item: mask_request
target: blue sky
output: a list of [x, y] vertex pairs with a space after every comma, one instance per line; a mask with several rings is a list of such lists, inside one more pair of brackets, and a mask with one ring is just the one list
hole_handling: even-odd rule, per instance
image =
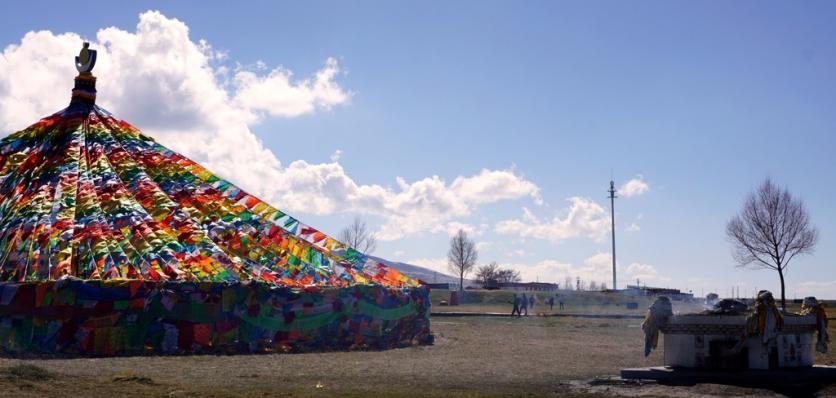
[[[605, 191], [611, 174], [619, 185], [636, 178], [650, 187], [645, 193], [617, 200], [618, 257], [624, 282], [639, 274], [649, 284], [725, 294], [735, 284], [744, 292], [763, 287], [778, 291], [774, 272], [735, 270], [724, 234], [725, 222], [738, 211], [747, 192], [768, 175], [805, 200], [821, 236], [815, 255], [794, 260], [788, 278], [789, 296], [836, 292], [836, 210], [830, 205], [836, 195], [836, 41], [836, 6], [821, 1], [792, 4], [773, 2], [439, 2], [435, 3], [311, 2], [307, 4], [237, 3], [230, 5], [195, 3], [61, 3], [48, 6], [32, 3], [5, 5], [0, 20], [0, 46], [19, 45], [28, 31], [74, 32], [95, 41], [99, 31], [110, 26], [136, 33], [139, 15], [150, 9], [186, 24], [190, 41], [203, 39], [222, 55], [211, 67], [251, 71], [262, 78], [275, 68], [293, 72], [291, 80], [312, 77], [332, 57], [340, 68], [333, 80], [347, 97], [298, 115], [275, 116], [265, 105], [248, 128], [285, 167], [297, 159], [315, 165], [337, 162], [356, 184], [398, 190], [398, 176], [409, 184], [435, 175], [450, 186], [457, 177], [477, 176], [483, 169], [506, 171], [536, 186], [538, 194], [516, 193], [505, 199], [475, 198], [467, 209], [436, 221], [471, 225], [482, 248], [479, 259], [519, 267], [529, 277], [562, 282], [563, 272], [609, 282], [610, 275], [601, 273], [610, 242], [596, 232], [567, 238], [544, 239], [522, 233], [498, 233], [497, 226], [505, 220], [525, 220], [523, 206], [541, 222], [565, 218], [572, 207], [567, 198], [581, 197], [609, 212]], [[381, 242], [375, 254], [398, 261], [412, 261], [442, 268], [448, 240], [447, 229], [425, 229]], [[407, 215], [349, 204], [316, 210], [299, 207], [298, 218], [334, 234], [357, 213], [377, 228]], [[115, 113], [155, 136], [153, 123], [126, 111]], [[145, 114], [166, 110], [138, 101], [114, 104], [115, 108], [144, 107]], [[288, 195], [266, 196], [281, 209]], [[263, 189], [285, 182], [269, 180]], [[44, 109], [59, 110], [65, 101]]]

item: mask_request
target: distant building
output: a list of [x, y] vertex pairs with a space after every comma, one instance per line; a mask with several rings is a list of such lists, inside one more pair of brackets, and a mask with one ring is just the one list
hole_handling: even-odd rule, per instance
[[451, 283], [426, 283], [426, 286], [433, 290], [459, 290], [459, 284], [457, 283], [453, 283], [449, 282]]
[[671, 300], [684, 301], [688, 301], [693, 299], [693, 294], [681, 292], [679, 289], [665, 288], [653, 287], [634, 285], [627, 285], [626, 289], [621, 291], [623, 294], [637, 296], [668, 296]]
[[550, 283], [530, 282], [498, 282], [497, 285], [500, 290], [521, 291], [545, 291], [543, 292], [557, 291], [559, 288], [559, 284]]

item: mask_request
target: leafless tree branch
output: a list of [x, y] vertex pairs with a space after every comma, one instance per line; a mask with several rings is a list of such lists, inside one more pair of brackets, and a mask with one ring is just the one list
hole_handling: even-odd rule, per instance
[[356, 216], [352, 223], [341, 231], [339, 235], [339, 240], [358, 251], [362, 252], [364, 254], [370, 254], [376, 249], [377, 241], [376, 236], [373, 232], [369, 231], [365, 222]]
[[522, 279], [519, 271], [509, 268], [502, 268], [495, 262], [491, 262], [490, 264], [484, 265], [477, 268], [475, 276], [483, 287], [488, 287], [491, 279], [501, 283], [519, 282]]
[[448, 263], [451, 271], [460, 276], [460, 289], [463, 289], [463, 282], [464, 276], [472, 270], [477, 260], [478, 256], [474, 241], [468, 238], [467, 234], [463, 230], [459, 230], [456, 235], [451, 238], [450, 243], [450, 248], [448, 252]]
[[787, 189], [780, 188], [770, 179], [766, 179], [756, 190], [748, 196], [740, 213], [727, 222], [726, 233], [732, 245], [732, 256], [740, 267], [760, 267], [778, 271], [781, 284], [781, 297], [782, 307], [785, 308], [785, 290], [784, 275], [790, 262], [796, 255], [812, 253], [818, 240], [818, 230], [810, 222], [806, 208], [802, 200], [793, 197]]

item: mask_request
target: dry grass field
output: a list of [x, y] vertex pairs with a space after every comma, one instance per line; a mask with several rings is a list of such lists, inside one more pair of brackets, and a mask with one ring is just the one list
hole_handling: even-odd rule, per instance
[[[437, 397], [460, 396], [686, 396], [769, 395], [771, 391], [712, 385], [681, 387], [611, 383], [599, 377], [618, 374], [620, 368], [661, 365], [662, 361], [660, 350], [645, 359], [642, 353], [642, 335], [638, 319], [615, 319], [547, 318], [532, 316], [522, 319], [475, 317], [440, 317], [433, 320], [436, 344], [375, 352], [345, 352], [294, 354], [215, 356], [92, 358], [35, 360], [0, 359], [0, 395], [7, 396], [195, 396], [324, 396], [424, 396]], [[819, 356], [816, 363], [836, 365], [836, 352]], [[821, 394], [836, 394], [836, 388], [830, 387]]]

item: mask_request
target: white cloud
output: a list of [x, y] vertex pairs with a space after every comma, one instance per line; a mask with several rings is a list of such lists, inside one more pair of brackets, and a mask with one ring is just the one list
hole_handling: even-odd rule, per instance
[[459, 230], [464, 231], [471, 239], [482, 235], [488, 227], [486, 224], [481, 224], [477, 226], [457, 221], [450, 221], [450, 222], [439, 224], [429, 230], [430, 232], [437, 233], [445, 232], [447, 236], [451, 237], [457, 234]]
[[[534, 264], [519, 263], [503, 265], [520, 271], [523, 280], [547, 282], [565, 284], [566, 277], [570, 277], [574, 286], [577, 277], [588, 284], [591, 280], [600, 283], [606, 283], [611, 289], [612, 273], [612, 260], [611, 253], [602, 252], [593, 255], [585, 259], [582, 264], [576, 265], [549, 259], [540, 261]], [[622, 278], [625, 274], [630, 280], [628, 283], [634, 283], [637, 277], [645, 284], [670, 282], [671, 278], [660, 275], [657, 269], [652, 265], [635, 262], [630, 264], [624, 271], [618, 263], [617, 270]]]
[[554, 260], [543, 260], [532, 265], [528, 264], [516, 264], [500, 265], [504, 268], [512, 268], [519, 271], [523, 282], [530, 282], [537, 281], [549, 283], [559, 283], [563, 285], [563, 280], [565, 276], [574, 277], [578, 273], [574, 271], [575, 267], [570, 264]]
[[[296, 79], [291, 71], [280, 67], [267, 72], [267, 65], [259, 61], [254, 67], [228, 66], [229, 53], [215, 50], [206, 40], [192, 41], [187, 24], [154, 11], [141, 13], [135, 32], [112, 27], [99, 30], [91, 47], [100, 51], [94, 73], [98, 78], [98, 103], [172, 149], [182, 153], [236, 184], [286, 211], [325, 214], [340, 212], [359, 212], [383, 217], [384, 223], [378, 235], [381, 240], [390, 240], [425, 231], [447, 231], [461, 217], [468, 216], [478, 205], [528, 197], [541, 204], [538, 186], [512, 170], [483, 170], [477, 175], [456, 177], [449, 184], [437, 176], [426, 177], [410, 183], [401, 178], [396, 179], [397, 190], [374, 184], [357, 184], [339, 164], [340, 150], [335, 152], [330, 163], [312, 164], [300, 159], [285, 165], [248, 128], [266, 116], [293, 117], [329, 109], [350, 101], [351, 93], [338, 85], [339, 65], [333, 58], [326, 59], [323, 67], [308, 78]], [[6, 133], [22, 128], [68, 103], [70, 89], [75, 72], [71, 62], [80, 49], [81, 38], [75, 33], [58, 34], [42, 31], [26, 33], [20, 44], [7, 46], [0, 57], [0, 129]]]
[[641, 176], [637, 176], [639, 177], [631, 179], [621, 186], [618, 190], [618, 194], [624, 198], [628, 198], [646, 193], [650, 190], [649, 184], [645, 182]]
[[476, 227], [472, 226], [472, 225], [456, 221], [452, 221], [445, 224], [436, 225], [431, 231], [434, 232], [445, 232], [449, 236], [453, 236], [457, 234], [459, 230], [463, 231], [471, 238], [475, 235], [480, 234]]
[[506, 199], [514, 199], [526, 196], [531, 196], [537, 204], [542, 204], [542, 199], [539, 194], [539, 187], [510, 170], [494, 170], [482, 169], [478, 175], [471, 177], [458, 177], [452, 182], [450, 189], [463, 201], [470, 202], [475, 204], [490, 203]]
[[538, 280], [541, 282], [560, 283], [563, 287], [565, 278], [568, 277], [572, 279], [573, 285], [578, 277], [587, 283], [594, 281], [598, 283], [609, 283], [612, 277], [611, 261], [611, 257], [609, 253], [598, 253], [584, 260], [583, 264], [579, 265], [575, 265], [554, 260], [549, 259], [540, 261], [534, 264], [510, 264], [507, 266], [520, 271], [523, 281], [534, 281]]
[[593, 269], [600, 271], [602, 270], [605, 272], [611, 272], [612, 258], [611, 253], [605, 252], [601, 252], [591, 256], [584, 260], [584, 266]]
[[632, 281], [628, 283], [632, 283], [635, 279], [639, 279], [643, 284], [646, 282], [652, 283], [653, 282], [666, 282], [671, 280], [671, 278], [660, 275], [656, 268], [652, 265], [634, 262], [627, 267], [626, 271]]
[[402, 250], [397, 250], [393, 252], [393, 256], [397, 258], [400, 257], [401, 257], [406, 254], [406, 252]]
[[334, 153], [330, 156], [330, 160], [333, 162], [337, 162], [340, 160], [342, 153], [343, 152], [339, 149], [338, 149], [334, 151]]
[[253, 72], [247, 71], [240, 71], [234, 75], [234, 81], [237, 88], [234, 98], [234, 102], [247, 109], [265, 112], [273, 116], [288, 117], [293, 117], [313, 112], [317, 106], [327, 109], [348, 101], [350, 94], [344, 91], [334, 80], [339, 71], [338, 62], [333, 58], [327, 58], [325, 67], [316, 73], [314, 79], [307, 79], [295, 82], [291, 80], [293, 73], [287, 69], [277, 68], [273, 70], [266, 76], [260, 76]]
[[[73, 56], [78, 53], [81, 40], [79, 36], [71, 33], [56, 36], [49, 32], [27, 32], [19, 45], [8, 45], [0, 56], [0, 131], [6, 133], [23, 128], [39, 119], [56, 111], [69, 103], [69, 95], [75, 70], [72, 64]], [[65, 87], [65, 90], [57, 90], [56, 87]]]
[[346, 197], [347, 201], [354, 201], [352, 208], [383, 216], [387, 218], [378, 235], [381, 240], [391, 240], [422, 231], [445, 232], [457, 231], [457, 227], [469, 229], [475, 234], [479, 234], [480, 230], [466, 224], [449, 220], [470, 215], [477, 205], [529, 196], [536, 201], [540, 201], [539, 187], [510, 170], [490, 170], [484, 169], [479, 174], [468, 177], [457, 176], [450, 185], [437, 176], [428, 177], [409, 184], [402, 178], [396, 179], [400, 190], [396, 192], [376, 185], [363, 187], [352, 195]]
[[571, 205], [561, 212], [565, 214], [562, 219], [559, 214], [550, 221], [542, 222], [528, 208], [523, 208], [523, 219], [504, 220], [496, 224], [495, 231], [500, 234], [515, 235], [524, 238], [530, 237], [558, 242], [566, 239], [585, 237], [601, 242], [606, 236], [610, 221], [609, 216], [602, 206], [587, 198], [573, 197], [567, 200]]

